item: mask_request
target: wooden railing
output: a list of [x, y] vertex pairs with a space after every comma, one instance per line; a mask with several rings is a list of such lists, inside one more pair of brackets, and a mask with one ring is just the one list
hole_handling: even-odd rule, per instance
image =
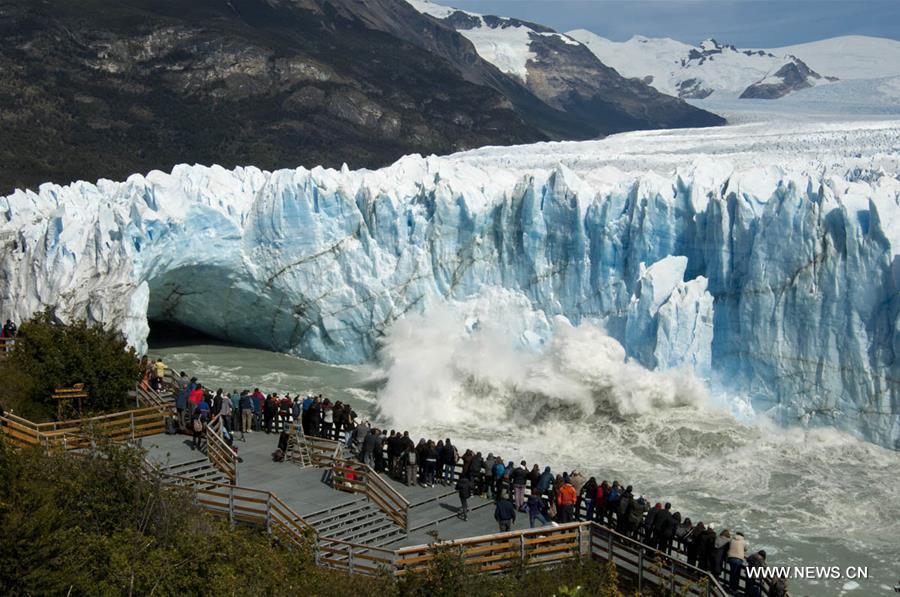
[[308, 435], [305, 435], [305, 440], [310, 452], [311, 459], [313, 466], [327, 468], [332, 466], [335, 461], [341, 459], [341, 456], [343, 444], [337, 441]]
[[213, 515], [225, 518], [232, 524], [241, 523], [259, 527], [276, 536], [285, 544], [291, 547], [309, 545], [315, 539], [315, 529], [273, 493], [261, 490], [179, 476], [165, 475], [166, 478], [181, 485], [190, 487], [195, 491], [197, 503]]
[[12, 337], [2, 337], [0, 340], [0, 358], [4, 358], [7, 356], [14, 350], [16, 342], [16, 338]]
[[329, 538], [319, 537], [316, 546], [316, 560], [318, 565], [348, 573], [373, 576], [384, 573], [391, 574], [395, 572], [394, 562], [396, 558], [396, 551]]
[[0, 432], [17, 447], [41, 446], [49, 450], [68, 450], [89, 447], [93, 436], [102, 436], [115, 441], [125, 441], [158, 434], [164, 431], [164, 414], [158, 407], [149, 407], [94, 417], [46, 423], [34, 423], [12, 414], [3, 417]]
[[354, 493], [362, 493], [395, 523], [406, 531], [409, 531], [409, 502], [369, 466], [360, 462], [344, 460], [335, 460], [332, 465], [332, 486], [337, 489]]
[[162, 409], [171, 409], [172, 401], [165, 399], [151, 387], [147, 381], [143, 380], [137, 384], [136, 393], [136, 402], [138, 407], [156, 407]]
[[591, 522], [578, 522], [556, 526], [494, 534], [444, 542], [436, 545], [422, 545], [398, 549], [394, 560], [395, 574], [399, 576], [424, 570], [435, 559], [438, 549], [457, 549], [462, 558], [476, 573], [494, 573], [525, 566], [549, 566], [569, 559], [589, 557], [600, 562], [614, 561], [620, 574], [635, 582], [640, 591], [644, 586], [658, 587], [676, 594], [724, 597], [728, 594], [709, 573], [658, 552], [647, 555], [648, 548], [629, 538]]
[[596, 523], [581, 523], [591, 525], [590, 542], [591, 556], [596, 560], [615, 563], [619, 574], [633, 581], [640, 592], [645, 585], [664, 589], [670, 594], [708, 596], [712, 595], [724, 597], [728, 594], [717, 580], [708, 572], [686, 563], [676, 558], [652, 549], [641, 543]]
[[[586, 523], [571, 523], [559, 526], [508, 532], [443, 542], [439, 544], [443, 548], [458, 549], [463, 560], [472, 567], [473, 572], [496, 572], [517, 567], [524, 561], [528, 565], [538, 566], [589, 555], [589, 544], [587, 540], [591, 531]], [[435, 557], [436, 549], [432, 544], [397, 549], [396, 575], [401, 575], [424, 570]]]
[[213, 465], [226, 476], [231, 484], [236, 484], [238, 475], [237, 468], [237, 455], [233, 449], [226, 443], [222, 437], [222, 426], [221, 415], [216, 415], [205, 427], [204, 432], [206, 441], [207, 457]]

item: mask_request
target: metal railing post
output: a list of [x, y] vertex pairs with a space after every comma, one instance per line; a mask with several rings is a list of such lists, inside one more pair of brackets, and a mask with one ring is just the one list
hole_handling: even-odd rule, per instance
[[524, 533], [519, 534], [520, 551], [520, 560], [524, 564], [526, 551], [525, 546], [525, 542]]

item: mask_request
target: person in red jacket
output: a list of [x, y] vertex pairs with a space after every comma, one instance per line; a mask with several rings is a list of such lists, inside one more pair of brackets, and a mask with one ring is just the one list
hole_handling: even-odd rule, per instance
[[604, 513], [606, 510], [606, 496], [609, 490], [609, 484], [607, 480], [604, 480], [597, 488], [596, 496], [594, 506], [594, 513], [596, 521], [602, 524], [605, 524]]
[[574, 509], [577, 498], [577, 493], [573, 486], [570, 482], [566, 481], [562, 485], [559, 491], [557, 499], [557, 503], [560, 515], [560, 523], [574, 522]]
[[288, 394], [285, 394], [279, 401], [280, 432], [288, 432], [290, 428], [290, 420], [293, 403]]
[[193, 413], [193, 409], [199, 406], [203, 399], [204, 394], [202, 385], [198, 383], [194, 389], [190, 391], [189, 395], [188, 400], [192, 403], [193, 407], [191, 410]]

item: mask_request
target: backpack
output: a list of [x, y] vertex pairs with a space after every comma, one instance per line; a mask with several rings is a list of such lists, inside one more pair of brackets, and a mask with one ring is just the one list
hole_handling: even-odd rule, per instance
[[283, 462], [284, 460], [284, 452], [280, 449], [276, 449], [276, 450], [272, 455], [272, 460], [275, 462]]
[[203, 431], [203, 422], [200, 417], [193, 419], [193, 430], [198, 433]]
[[168, 435], [173, 435], [177, 434], [177, 428], [174, 417], [168, 416], [165, 419], [165, 433]]

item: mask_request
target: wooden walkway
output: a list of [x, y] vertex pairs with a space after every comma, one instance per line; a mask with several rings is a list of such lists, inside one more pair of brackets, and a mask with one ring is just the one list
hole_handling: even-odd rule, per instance
[[[256, 432], [245, 434], [246, 441], [237, 440], [234, 444], [242, 461], [237, 464], [239, 485], [273, 493], [304, 519], [323, 510], [359, 501], [360, 495], [332, 489], [326, 482], [328, 468], [302, 467], [290, 462], [273, 462], [271, 456], [277, 447], [278, 435]], [[467, 523], [457, 517], [459, 501], [454, 488], [438, 485], [433, 488], [406, 485], [384, 477], [388, 484], [409, 501], [409, 534], [390, 542], [390, 547], [402, 547], [429, 543], [434, 540], [429, 531], [437, 530], [441, 539], [458, 539], [497, 531], [492, 501], [474, 496], [469, 500], [469, 514]], [[191, 450], [191, 437], [187, 435], [168, 435], [160, 434], [143, 438], [142, 445], [147, 451], [147, 460], [164, 468], [177, 465], [204, 456]], [[512, 528], [528, 529], [527, 515], [522, 515]]]
[[[190, 435], [165, 435], [164, 420], [174, 409], [170, 399], [140, 386], [135, 394], [139, 409], [100, 417], [38, 425], [12, 415], [0, 419], [0, 437], [18, 447], [40, 446], [49, 451], [92, 449], [92, 434], [97, 431], [117, 441], [136, 443], [144, 447], [147, 464], [165, 474], [171, 482], [193, 486], [198, 503], [215, 515], [226, 517], [230, 522], [261, 526], [288, 545], [313, 544], [318, 564], [355, 574], [389, 573], [398, 576], [425, 568], [434, 557], [435, 531], [441, 542], [455, 546], [474, 572], [498, 572], [522, 566], [551, 566], [573, 558], [588, 558], [602, 562], [615, 562], [622, 577], [633, 581], [638, 588], [655, 587], [685, 595], [725, 597], [726, 592], [710, 574], [684, 563], [682, 554], [667, 556], [591, 521], [529, 529], [527, 515], [519, 515], [510, 532], [496, 533], [493, 502], [476, 496], [470, 497], [468, 521], [457, 518], [459, 501], [452, 487], [407, 486], [378, 474], [362, 463], [344, 458], [338, 442], [307, 437], [303, 441], [313, 466], [271, 460], [279, 435], [254, 432], [235, 442], [236, 454], [221, 439], [218, 417], [214, 417], [205, 431], [206, 450], [194, 452]], [[768, 585], [763, 582], [762, 595], [768, 595]]]

